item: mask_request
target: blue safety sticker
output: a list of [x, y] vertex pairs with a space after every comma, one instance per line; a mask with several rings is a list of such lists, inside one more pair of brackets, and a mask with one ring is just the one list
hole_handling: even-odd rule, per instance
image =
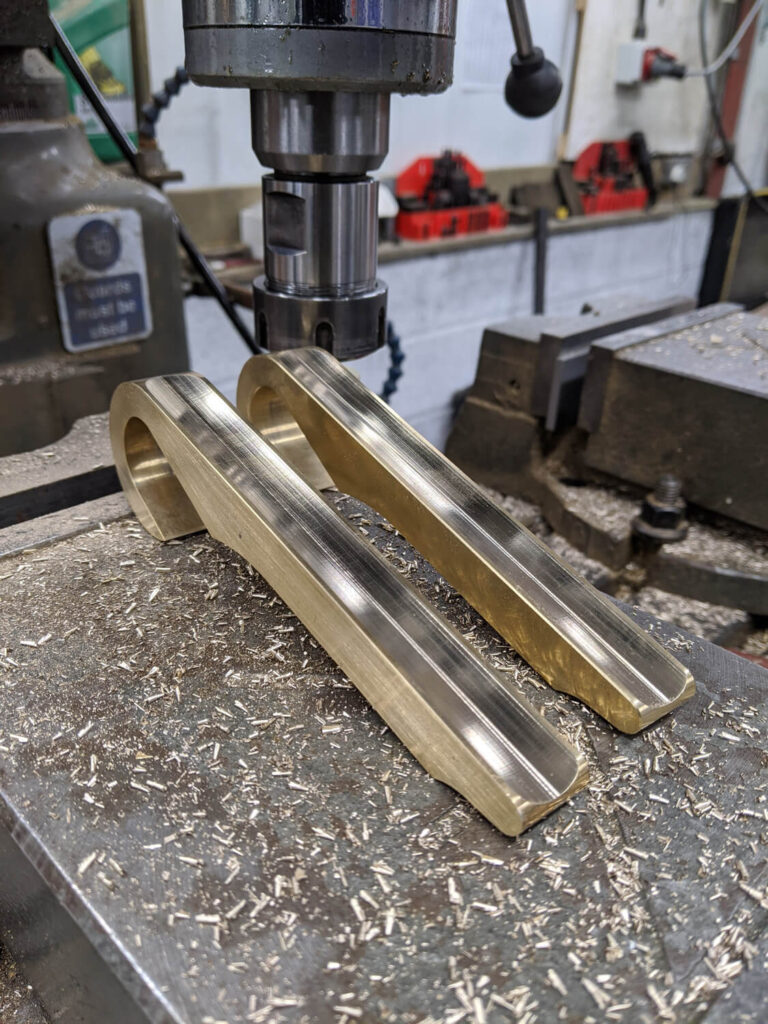
[[110, 210], [57, 217], [48, 224], [48, 231], [63, 344], [68, 351], [75, 352], [146, 338], [151, 332], [152, 327], [141, 218], [136, 210]]

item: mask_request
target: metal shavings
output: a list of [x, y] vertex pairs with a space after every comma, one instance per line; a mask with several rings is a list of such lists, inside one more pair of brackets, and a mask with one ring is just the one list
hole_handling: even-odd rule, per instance
[[459, 905], [464, 903], [463, 898], [461, 893], [453, 876], [450, 876], [447, 882], [449, 903]]
[[[132, 905], [138, 961], [150, 969], [161, 941], [178, 950], [180, 982], [191, 994], [222, 1000], [211, 1020], [289, 1021], [300, 1002], [280, 1004], [287, 969], [314, 979], [306, 1019], [383, 1017], [394, 989], [415, 1021], [554, 1022], [566, 1004], [570, 1016], [629, 1024], [673, 1012], [682, 1024], [752, 970], [766, 969], [753, 938], [767, 895], [761, 870], [766, 813], [758, 740], [742, 727], [764, 729], [762, 702], [753, 691], [748, 702], [728, 679], [729, 695], [711, 693], [689, 716], [685, 708], [637, 738], [615, 735], [568, 698], [534, 686], [535, 677], [393, 533], [385, 537], [403, 570], [528, 698], [591, 756], [593, 784], [585, 794], [513, 842], [484, 825], [459, 797], [428, 779], [261, 580], [215, 542], [163, 546], [118, 524], [68, 547], [67, 578], [55, 580], [66, 600], [42, 602], [39, 572], [49, 573], [57, 558], [29, 568], [29, 591], [12, 579], [19, 615], [12, 650], [21, 651], [17, 637], [64, 636], [76, 611], [81, 632], [67, 646], [87, 649], [88, 676], [75, 685], [52, 674], [53, 700], [36, 705], [17, 686], [0, 737], [13, 768], [45, 745], [53, 775], [67, 779], [67, 800], [37, 816], [39, 826], [87, 837], [70, 871], [97, 845], [101, 851], [78, 878], [81, 891], [110, 918], [112, 904]], [[666, 919], [691, 941], [672, 971], [658, 937]], [[135, 833], [116, 846], [114, 811], [127, 798]], [[2, 683], [20, 677], [0, 648]], [[24, 649], [23, 661], [52, 656], [49, 649]], [[146, 600], [163, 561], [163, 591]], [[116, 581], [88, 598], [87, 588], [108, 577]], [[683, 885], [692, 862], [696, 902]], [[425, 998], [432, 1017], [418, 1019], [417, 998]], [[78, 740], [76, 732], [92, 719], [99, 726]], [[221, 598], [203, 602], [215, 578]], [[136, 562], [120, 583], [119, 561]], [[10, 731], [30, 741], [14, 748]], [[716, 735], [718, 729], [740, 738], [738, 744]], [[126, 779], [145, 787], [127, 795]], [[717, 786], [725, 777], [732, 787], [724, 796]]]
[[581, 983], [593, 999], [600, 1010], [604, 1010], [610, 1005], [612, 1001], [608, 995], [600, 989], [600, 987], [588, 978], [582, 978]]
[[77, 872], [79, 876], [83, 876], [88, 869], [94, 862], [98, 855], [98, 851], [94, 851], [83, 859], [79, 864], [77, 868]]
[[743, 881], [739, 881], [739, 888], [743, 891], [759, 904], [764, 909], [768, 910], [768, 890], [762, 892], [752, 886], [748, 885]]

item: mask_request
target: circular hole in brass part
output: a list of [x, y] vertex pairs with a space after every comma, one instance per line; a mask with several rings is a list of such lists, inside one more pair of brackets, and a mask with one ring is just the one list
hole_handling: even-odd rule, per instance
[[322, 489], [333, 486], [333, 482], [286, 404], [272, 388], [260, 387], [252, 394], [247, 411], [248, 422], [267, 440], [284, 460], [301, 476], [316, 489]]
[[144, 422], [137, 417], [131, 417], [126, 424], [124, 434], [125, 457], [132, 484], [154, 523], [153, 534], [165, 540], [201, 530], [203, 526], [199, 516], [151, 432]]

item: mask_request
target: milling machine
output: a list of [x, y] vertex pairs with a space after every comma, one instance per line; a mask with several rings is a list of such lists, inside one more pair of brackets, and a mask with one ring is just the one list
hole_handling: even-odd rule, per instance
[[[0, 928], [54, 1018], [81, 1024], [213, 1021], [447, 1019], [494, 1019], [509, 1010], [586, 1017], [613, 998], [649, 1016], [662, 998], [648, 980], [670, 979], [698, 1005], [717, 997], [697, 984], [710, 948], [718, 949], [726, 913], [739, 935], [758, 891], [765, 787], [742, 785], [744, 771], [759, 775], [760, 752], [754, 739], [765, 720], [761, 673], [745, 662], [646, 617], [641, 623], [689, 666], [707, 695], [728, 677], [730, 742], [704, 754], [699, 703], [688, 701], [671, 726], [661, 722], [648, 738], [659, 750], [642, 764], [635, 747], [563, 699], [535, 690], [536, 702], [587, 743], [606, 780], [621, 772], [617, 788], [552, 819], [514, 845], [422, 772], [267, 585], [208, 537], [197, 535], [159, 546], [129, 518], [122, 494], [76, 504], [70, 451], [57, 461], [32, 453], [13, 468], [30, 494], [68, 487], [68, 506], [0, 532], [0, 607], [11, 609], [0, 655], [5, 686], [0, 691]], [[264, 181], [267, 268], [255, 287], [258, 337], [275, 351], [314, 342], [347, 359], [380, 346], [387, 293], [376, 273], [375, 185], [367, 176], [386, 153], [389, 93], [436, 91], [450, 84], [456, 0], [389, 3], [346, 0], [185, 0], [187, 66], [196, 82], [252, 88], [255, 151], [275, 172]], [[439, 607], [463, 634], [470, 630], [514, 683], [529, 670], [383, 519], [349, 496], [329, 499], [410, 577], [438, 596]], [[557, 75], [526, 36], [523, 6], [509, 0], [519, 42], [506, 97], [526, 114], [541, 113], [559, 92]], [[75, 454], [102, 463], [109, 457], [103, 424], [80, 424]], [[166, 463], [147, 438], [141, 454], [150, 482], [170, 483]], [[623, 956], [608, 985], [593, 981], [597, 948]], [[694, 880], [701, 888], [698, 916], [680, 903], [679, 892]], [[708, 873], [689, 854], [698, 841], [718, 852]], [[671, 887], [640, 884], [645, 865]], [[569, 955], [575, 935], [588, 936], [586, 955]], [[698, 761], [695, 779], [676, 763]]]

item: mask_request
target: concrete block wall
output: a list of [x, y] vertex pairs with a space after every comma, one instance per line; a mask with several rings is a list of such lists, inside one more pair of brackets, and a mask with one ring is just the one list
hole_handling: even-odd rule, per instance
[[[403, 374], [392, 407], [438, 447], [442, 448], [450, 430], [454, 397], [473, 383], [484, 328], [489, 324], [532, 311], [534, 247], [532, 240], [519, 240], [386, 263], [379, 270], [389, 287], [389, 314], [401, 338], [406, 355]], [[710, 211], [681, 212], [662, 219], [555, 234], [549, 240], [547, 268], [547, 313], [577, 314], [585, 302], [613, 294], [660, 298], [674, 294], [697, 296], [713, 216]], [[233, 399], [237, 376], [248, 354], [241, 341], [211, 299], [192, 299], [187, 302], [187, 317], [193, 368], [207, 377], [229, 397]], [[390, 353], [386, 348], [352, 365], [369, 387], [379, 392], [387, 373]]]

